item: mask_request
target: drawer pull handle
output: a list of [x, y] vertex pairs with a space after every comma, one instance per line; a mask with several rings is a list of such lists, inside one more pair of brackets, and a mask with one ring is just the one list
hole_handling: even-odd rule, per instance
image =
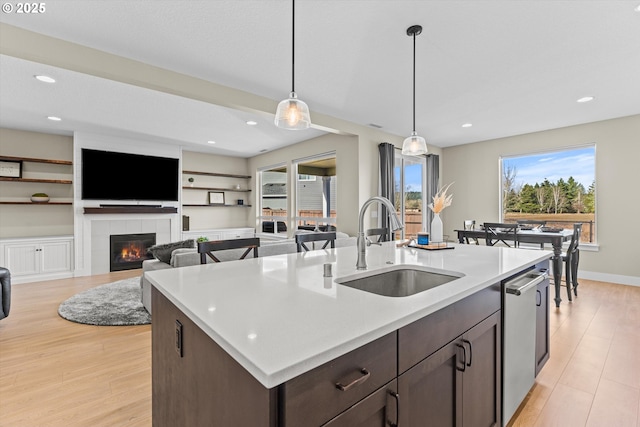
[[350, 383], [346, 385], [345, 385], [340, 382], [336, 383], [336, 387], [340, 390], [343, 391], [347, 391], [352, 388], [358, 385], [363, 383], [370, 377], [370, 373], [366, 368], [362, 368], [360, 372], [364, 375], [356, 379]]

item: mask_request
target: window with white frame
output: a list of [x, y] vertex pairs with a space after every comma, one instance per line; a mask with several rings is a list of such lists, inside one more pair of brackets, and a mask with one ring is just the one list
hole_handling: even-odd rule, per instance
[[317, 230], [325, 231], [330, 230], [335, 230], [338, 210], [337, 201], [337, 188], [336, 157], [334, 152], [295, 160], [294, 165], [296, 172], [296, 214], [294, 219], [298, 229]]
[[259, 232], [272, 234], [279, 237], [287, 237], [287, 230], [288, 214], [287, 169], [286, 165], [279, 165], [259, 171], [259, 193], [258, 226]]
[[596, 155], [595, 144], [585, 146], [513, 156], [502, 157], [500, 161], [501, 177], [501, 210], [503, 222], [513, 222], [530, 220], [546, 222], [545, 226], [553, 228], [573, 229], [573, 223], [582, 223], [581, 243], [596, 243], [596, 196], [595, 159]]
[[395, 239], [412, 238], [417, 238], [417, 233], [424, 230], [424, 224], [426, 220], [424, 193], [426, 186], [426, 156], [412, 156], [402, 155], [400, 151], [396, 149], [394, 163], [394, 185], [395, 197], [394, 204], [397, 213], [403, 221], [405, 226], [403, 230], [395, 233]]

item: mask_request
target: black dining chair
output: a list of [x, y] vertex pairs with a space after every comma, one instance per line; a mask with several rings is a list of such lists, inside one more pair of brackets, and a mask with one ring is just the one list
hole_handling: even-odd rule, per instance
[[305, 243], [319, 241], [326, 241], [322, 247], [324, 250], [329, 244], [331, 248], [335, 248], [335, 241], [337, 236], [336, 232], [318, 232], [314, 233], [303, 233], [295, 235], [295, 240], [297, 247], [297, 252], [310, 251], [309, 247], [307, 247]]
[[488, 223], [484, 222], [485, 238], [486, 246], [494, 246], [500, 242], [508, 247], [517, 247], [518, 242], [517, 237], [518, 225], [514, 223]]
[[368, 238], [371, 237], [377, 237], [373, 243], [380, 243], [384, 242], [389, 241], [389, 229], [385, 227], [383, 228], [375, 228], [367, 229], [366, 231], [366, 235]]
[[573, 223], [573, 234], [567, 250], [560, 255], [565, 266], [565, 280], [569, 301], [572, 301], [572, 295], [571, 290], [577, 297], [577, 288], [579, 284], [577, 278], [579, 259], [579, 244], [581, 233], [582, 223]]
[[260, 238], [244, 238], [242, 239], [235, 239], [214, 241], [198, 242], [198, 252], [200, 255], [200, 264], [207, 264], [207, 256], [215, 262], [222, 262], [219, 258], [215, 256], [213, 252], [226, 250], [239, 249], [245, 248], [246, 249], [239, 258], [240, 260], [245, 259], [248, 254], [253, 251], [253, 257], [258, 258], [258, 248], [260, 245]]

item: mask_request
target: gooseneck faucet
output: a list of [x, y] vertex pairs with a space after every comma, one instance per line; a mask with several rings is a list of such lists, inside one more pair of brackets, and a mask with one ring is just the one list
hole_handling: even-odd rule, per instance
[[367, 243], [364, 230], [364, 217], [366, 208], [374, 202], [378, 202], [384, 205], [389, 213], [390, 223], [392, 231], [396, 231], [405, 227], [397, 215], [393, 204], [386, 198], [378, 196], [374, 196], [366, 201], [361, 208], [359, 215], [359, 229], [357, 237], [357, 262], [356, 266], [358, 270], [366, 270], [367, 266], [366, 261], [366, 249]]

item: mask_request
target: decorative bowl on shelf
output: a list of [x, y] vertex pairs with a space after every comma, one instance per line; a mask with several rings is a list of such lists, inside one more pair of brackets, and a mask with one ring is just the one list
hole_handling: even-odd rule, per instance
[[43, 193], [36, 193], [31, 196], [31, 200], [32, 202], [41, 203], [49, 202], [50, 198], [47, 194]]

